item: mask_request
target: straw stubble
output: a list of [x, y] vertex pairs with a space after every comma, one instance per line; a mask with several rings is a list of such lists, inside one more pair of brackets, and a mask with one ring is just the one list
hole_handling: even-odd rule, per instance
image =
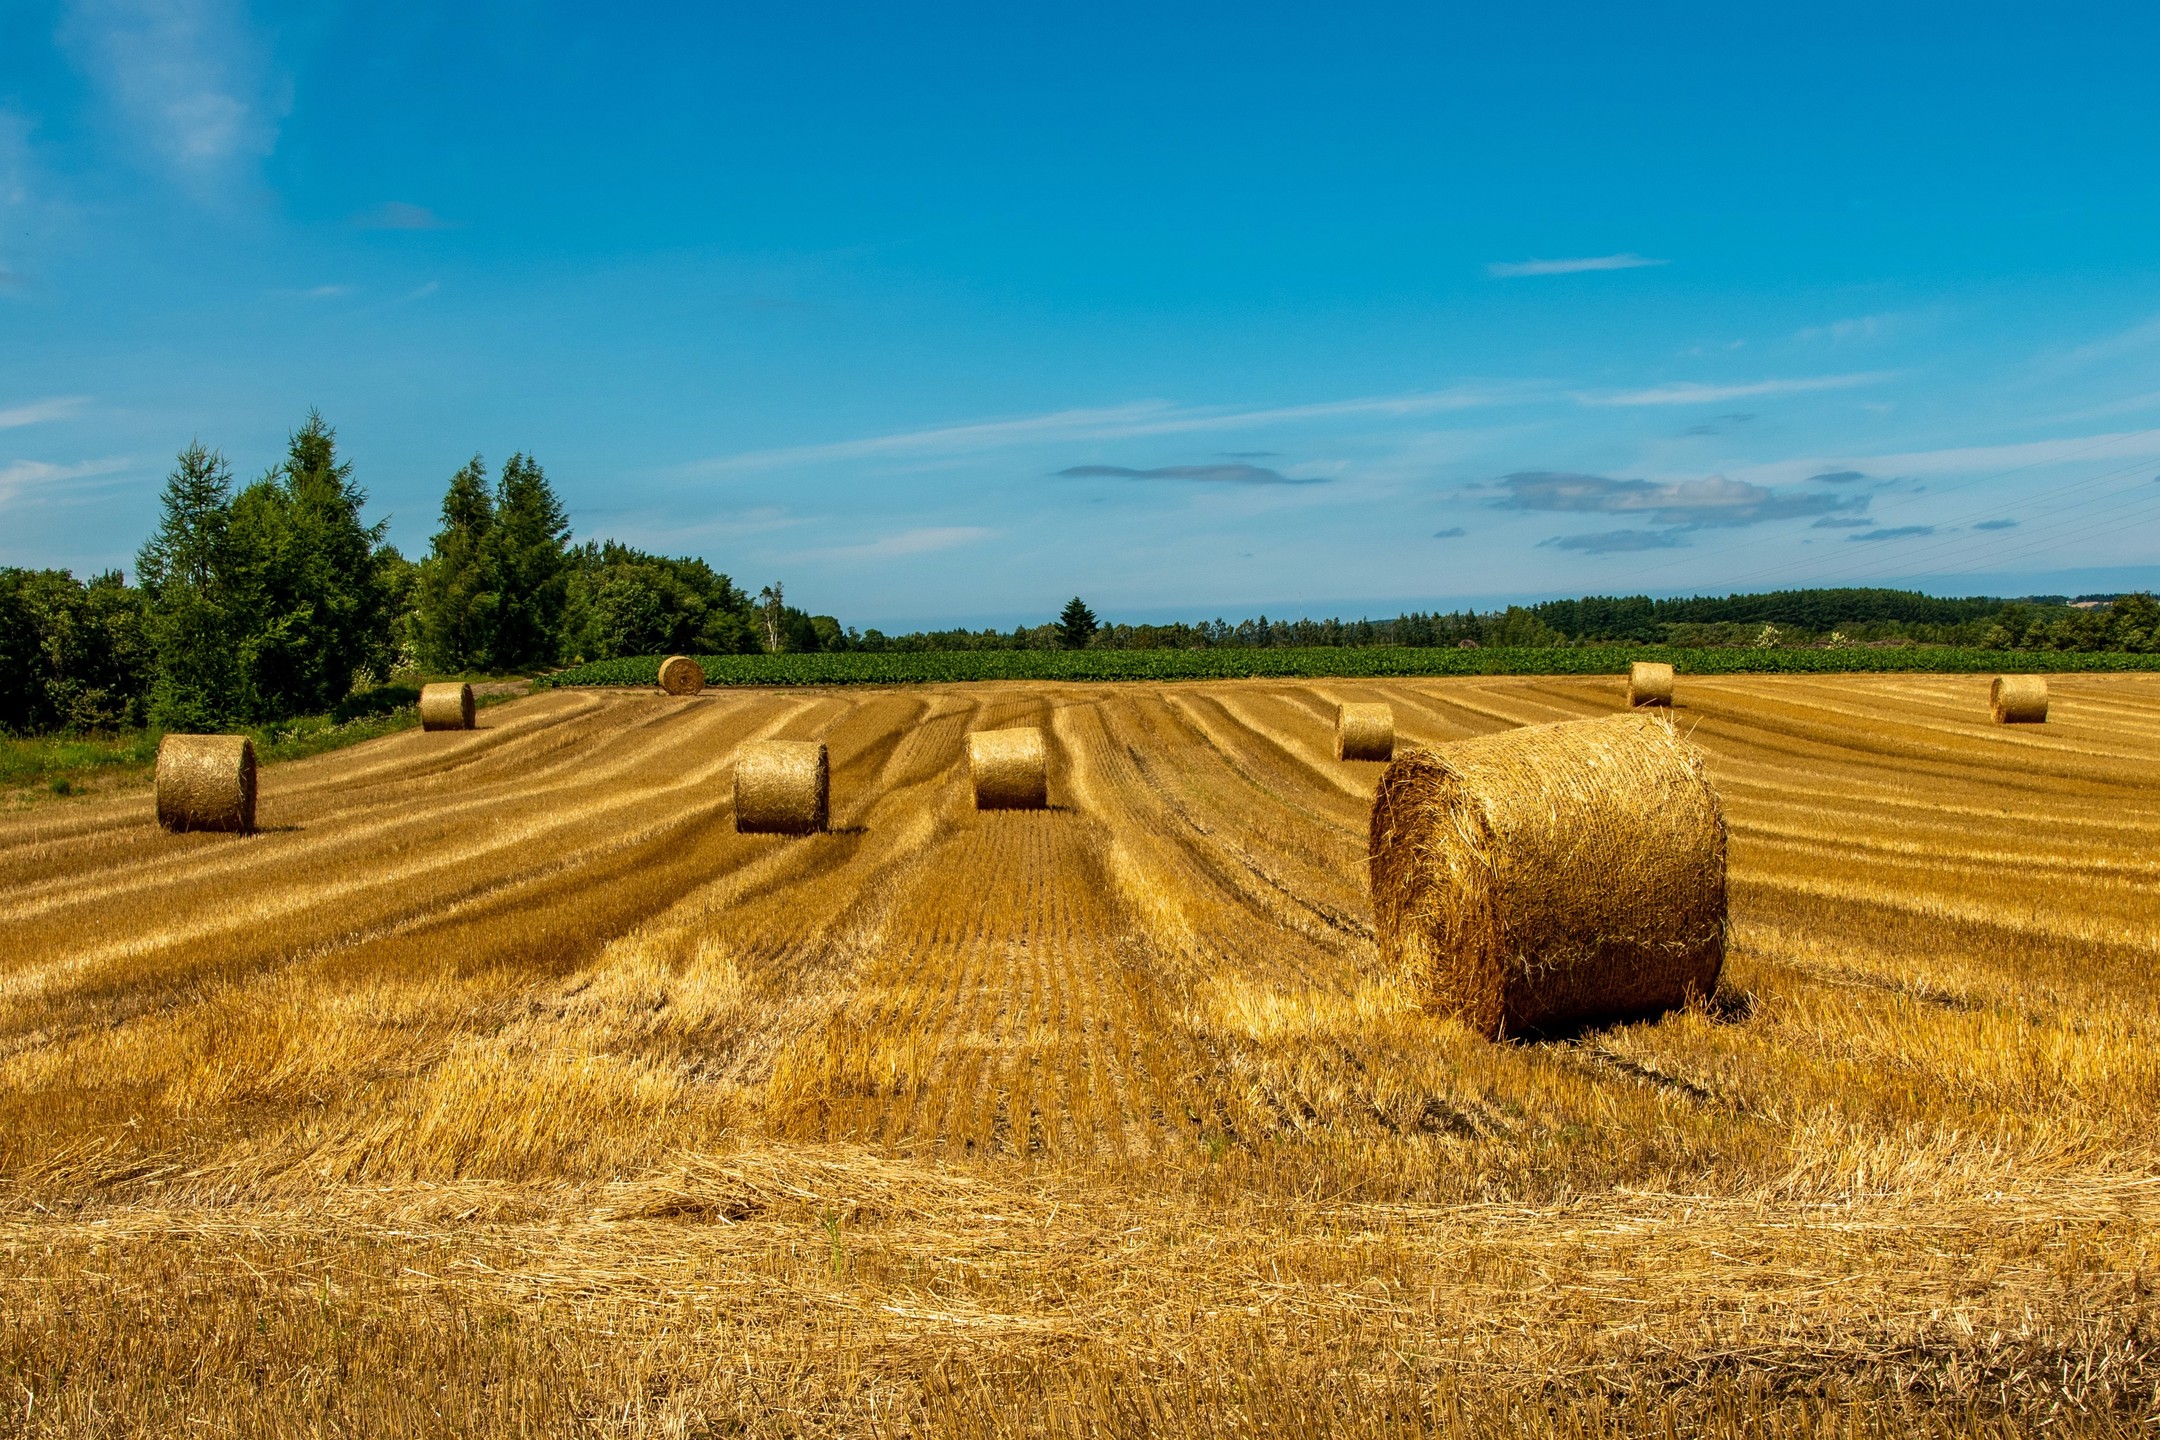
[[1583, 1022], [1656, 1013], [1712, 993], [1723, 963], [1726, 922], [1726, 833], [1718, 798], [1705, 779], [1699, 758], [1662, 716], [1620, 715], [1516, 730], [1397, 757], [1380, 779], [1369, 824], [1370, 885], [1381, 955], [1401, 970], [1428, 1009], [1457, 1016], [1486, 1036], [1543, 1031]]
[[168, 734], [160, 742], [156, 758], [154, 787], [158, 820], [167, 830], [248, 833], [255, 828], [257, 789], [257, 762], [251, 740], [247, 736]]
[[737, 832], [800, 835], [826, 831], [829, 821], [829, 762], [826, 746], [821, 742], [772, 740], [745, 743], [739, 750], [735, 770], [735, 814]]

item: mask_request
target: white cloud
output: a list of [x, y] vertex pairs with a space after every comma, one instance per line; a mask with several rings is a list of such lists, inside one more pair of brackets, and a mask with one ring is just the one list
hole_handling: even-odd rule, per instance
[[2160, 316], [2155, 316], [2136, 325], [2112, 335], [2064, 353], [2046, 368], [2050, 370], [2075, 370], [2097, 363], [2119, 359], [2160, 343]]
[[1899, 317], [1892, 314], [1875, 314], [1841, 319], [1822, 325], [1805, 327], [1798, 331], [1795, 338], [1802, 342], [1840, 342], [1875, 339], [1887, 332]]
[[0, 410], [0, 429], [16, 428], [66, 418], [88, 403], [88, 396], [72, 396], [51, 398]]
[[1581, 404], [1604, 406], [1641, 406], [1720, 403], [1755, 397], [1843, 389], [1871, 384], [1894, 378], [1896, 371], [1875, 371], [1841, 375], [1768, 380], [1748, 383], [1718, 385], [1689, 382], [1676, 382], [1647, 389], [1599, 395], [1579, 394], [1575, 397]]
[[1510, 403], [1542, 392], [1540, 387], [1518, 385], [1455, 389], [1275, 407], [1184, 407], [1165, 400], [1147, 400], [1114, 407], [1063, 410], [1040, 415], [908, 431], [844, 441], [744, 453], [691, 463], [678, 470], [685, 475], [712, 475], [781, 468], [833, 461], [916, 455], [955, 456], [1038, 442], [1100, 441], [1373, 416], [1406, 417]]
[[824, 548], [803, 552], [803, 559], [884, 559], [931, 553], [959, 547], [988, 538], [995, 532], [987, 528], [974, 526], [916, 528], [860, 544]]
[[1602, 256], [1547, 260], [1538, 259], [1516, 262], [1494, 262], [1487, 265], [1487, 273], [1496, 278], [1518, 278], [1620, 270], [1666, 265], [1670, 261], [1641, 256], [1630, 252]]
[[132, 462], [123, 457], [64, 465], [38, 461], [17, 461], [0, 468], [0, 511], [5, 511], [36, 490], [70, 481], [111, 476], [128, 468]]
[[224, 190], [274, 149], [289, 98], [273, 75], [265, 45], [249, 24], [241, 0], [69, 0], [60, 29], [61, 41], [104, 93], [123, 126], [164, 163], [177, 181], [203, 198]]

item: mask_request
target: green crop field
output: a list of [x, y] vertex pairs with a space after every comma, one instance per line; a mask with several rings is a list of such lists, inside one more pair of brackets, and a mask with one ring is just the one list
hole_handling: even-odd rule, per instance
[[[2160, 670], [2160, 655], [2111, 652], [2002, 651], [1936, 646], [1884, 648], [1680, 648], [1653, 646], [1595, 645], [1578, 647], [1453, 649], [1398, 646], [1109, 650], [1005, 650], [698, 656], [709, 685], [756, 686], [944, 683], [987, 680], [1142, 681], [1268, 678], [1402, 678], [1474, 675], [1619, 675], [1635, 660], [1666, 660], [1681, 674], [2118, 672]], [[558, 672], [537, 682], [545, 686], [647, 686], [656, 684], [661, 656], [645, 656], [594, 662]]]

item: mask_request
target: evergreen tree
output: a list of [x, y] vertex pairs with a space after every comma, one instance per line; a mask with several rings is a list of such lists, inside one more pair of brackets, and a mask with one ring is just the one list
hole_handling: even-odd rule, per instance
[[505, 463], [497, 486], [494, 521], [483, 544], [484, 574], [495, 603], [488, 653], [491, 666], [503, 670], [524, 670], [554, 662], [560, 656], [571, 559], [567, 515], [537, 462], [520, 452]]
[[495, 508], [481, 457], [477, 454], [450, 479], [441, 507], [441, 528], [432, 539], [430, 555], [420, 566], [414, 636], [420, 665], [434, 672], [457, 672], [480, 668], [488, 662], [498, 598], [488, 584], [486, 547], [495, 523]]
[[337, 457], [334, 431], [313, 411], [290, 438], [287, 459], [234, 499], [229, 526], [231, 587], [237, 599], [238, 656], [245, 686], [244, 713], [251, 719], [268, 720], [331, 709], [350, 693], [358, 676], [384, 673], [390, 660], [390, 597], [379, 559], [387, 522], [367, 526], [360, 517], [366, 494], [351, 480], [352, 466]]
[[230, 468], [221, 453], [204, 449], [198, 440], [180, 453], [166, 484], [160, 528], [138, 553], [137, 579], [148, 600], [147, 632], [156, 657], [150, 692], [150, 718], [153, 725], [180, 730], [205, 730], [217, 727], [242, 710], [241, 672], [236, 657], [236, 629], [230, 585], [232, 498]]
[[1064, 649], [1084, 649], [1099, 629], [1098, 616], [1076, 595], [1063, 609], [1057, 622], [1060, 644]]

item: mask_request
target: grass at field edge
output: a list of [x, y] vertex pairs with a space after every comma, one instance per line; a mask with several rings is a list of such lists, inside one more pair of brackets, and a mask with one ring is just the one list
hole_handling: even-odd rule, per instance
[[[1665, 660], [1683, 675], [1894, 673], [2059, 673], [2160, 671], [2160, 653], [1996, 651], [1940, 646], [1763, 649], [1598, 645], [1544, 648], [1300, 647], [1193, 650], [963, 651], [700, 656], [709, 686], [760, 686], [945, 683], [985, 680], [1044, 680], [1085, 682], [1207, 680], [1247, 678], [1358, 679], [1525, 675], [1622, 675], [1633, 660]], [[537, 686], [642, 686], [656, 684], [661, 656], [646, 656], [587, 663], [542, 677]]]

